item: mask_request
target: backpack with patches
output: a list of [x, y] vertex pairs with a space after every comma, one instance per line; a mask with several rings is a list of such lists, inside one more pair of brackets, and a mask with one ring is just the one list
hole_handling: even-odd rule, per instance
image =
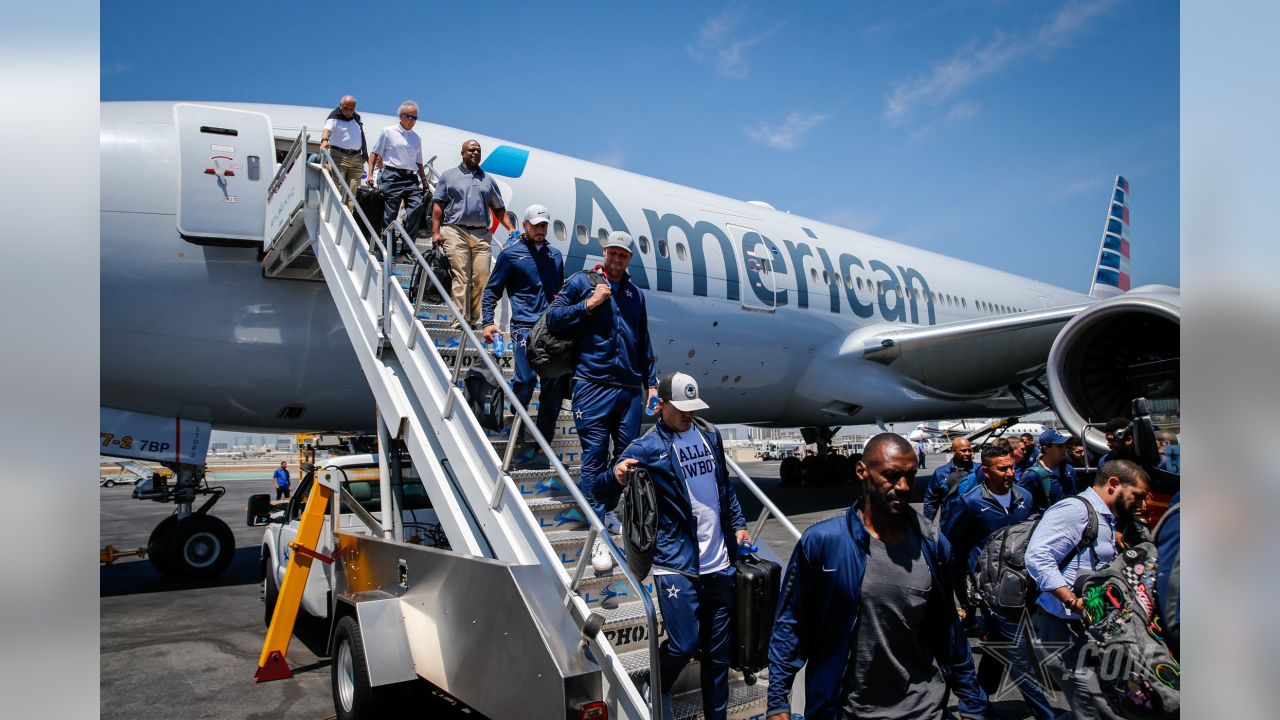
[[1155, 718], [1177, 718], [1180, 711], [1180, 668], [1165, 644], [1156, 598], [1157, 552], [1152, 543], [1140, 543], [1119, 554], [1111, 563], [1093, 573], [1083, 574], [1076, 580], [1074, 592], [1084, 600], [1083, 618], [1089, 643], [1088, 658], [1095, 668], [1104, 697], [1111, 709], [1123, 717], [1133, 720]]
[[[1027, 568], [1025, 557], [1029, 541], [1043, 516], [1034, 516], [1022, 522], [1001, 528], [990, 534], [983, 545], [976, 563], [976, 593], [980, 601], [991, 610], [1011, 615], [1033, 606], [1039, 591]], [[1088, 512], [1088, 519], [1080, 541], [1058, 564], [1059, 570], [1065, 568], [1079, 553], [1092, 546], [1097, 539], [1099, 523], [1097, 513], [1085, 498], [1071, 496], [1062, 502], [1073, 499], [1083, 503]]]
[[[534, 325], [526, 340], [526, 357], [531, 367], [539, 377], [549, 379], [559, 377], [571, 373], [574, 365], [574, 345], [582, 328], [577, 328], [560, 333], [552, 332], [547, 325], [547, 314], [545, 311]], [[593, 271], [585, 272], [592, 287], [607, 281], [603, 274]]]

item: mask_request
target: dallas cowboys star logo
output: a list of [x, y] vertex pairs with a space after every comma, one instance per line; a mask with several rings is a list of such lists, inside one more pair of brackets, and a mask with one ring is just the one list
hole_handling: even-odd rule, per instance
[[678, 586], [672, 586], [667, 589], [667, 593], [668, 597], [674, 599], [678, 598], [679, 588]]
[[629, 287], [625, 292], [626, 297], [630, 298], [634, 296], [633, 292]]
[[583, 411], [581, 410], [574, 410], [574, 415], [576, 419], [582, 419], [583, 415]]
[[1021, 696], [1017, 683], [1020, 678], [1013, 676], [1012, 658], [1025, 650], [1024, 642], [1029, 639], [1031, 658], [1036, 668], [1036, 679], [1049, 702], [1058, 702], [1058, 694], [1047, 670], [1047, 666], [1068, 650], [1071, 644], [1067, 642], [1046, 642], [1039, 640], [1033, 627], [1030, 614], [1024, 609], [1014, 638], [1007, 641], [987, 641], [982, 644], [983, 651], [1003, 663], [1005, 667], [999, 688], [989, 696], [992, 701]]

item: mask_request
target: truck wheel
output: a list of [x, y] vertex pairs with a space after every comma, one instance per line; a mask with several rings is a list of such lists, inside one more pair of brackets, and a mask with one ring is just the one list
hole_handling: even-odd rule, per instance
[[111, 488], [115, 487], [116, 483], [113, 479], [107, 479], [103, 484], [106, 488]]
[[361, 631], [355, 617], [345, 616], [338, 621], [334, 635], [333, 658], [331, 666], [332, 692], [337, 720], [363, 720], [377, 715], [384, 693], [382, 688], [375, 688], [370, 685]]
[[275, 607], [278, 601], [279, 593], [279, 588], [275, 578], [274, 568], [270, 567], [271, 563], [270, 556], [264, 548], [264, 556], [266, 559], [266, 565], [263, 582], [264, 620], [264, 625], [269, 628], [273, 616]]
[[196, 580], [212, 578], [222, 573], [233, 559], [235, 544], [231, 529], [220, 519], [207, 515], [192, 515], [177, 523], [170, 537], [166, 549], [176, 575], [185, 579]]
[[175, 573], [168, 550], [172, 532], [177, 523], [177, 515], [170, 515], [157, 524], [149, 536], [147, 547], [147, 557], [155, 569], [167, 576], [174, 576]]
[[780, 481], [783, 486], [792, 486], [800, 484], [800, 479], [801, 461], [797, 458], [793, 456], [782, 459], [779, 467]]

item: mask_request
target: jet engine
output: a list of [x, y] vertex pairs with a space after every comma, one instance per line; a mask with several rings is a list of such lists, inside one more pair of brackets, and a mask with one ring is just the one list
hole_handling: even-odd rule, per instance
[[1052, 346], [1048, 360], [1047, 372], [1051, 401], [1057, 414], [1070, 430], [1083, 438], [1091, 450], [1107, 452], [1105, 440], [1100, 430], [1085, 427], [1089, 423], [1102, 423], [1114, 417], [1128, 415], [1134, 398], [1147, 398], [1156, 414], [1177, 414], [1179, 410], [1180, 320], [1180, 292], [1176, 288], [1152, 285], [1142, 287], [1098, 303], [1081, 312], [1062, 328]]

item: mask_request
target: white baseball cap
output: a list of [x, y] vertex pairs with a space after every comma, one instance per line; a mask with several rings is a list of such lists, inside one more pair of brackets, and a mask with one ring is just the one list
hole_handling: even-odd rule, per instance
[[666, 374], [660, 379], [658, 387], [658, 395], [665, 402], [670, 402], [676, 409], [687, 412], [705, 409], [710, 406], [700, 399], [698, 384], [692, 376], [678, 372]]
[[614, 247], [624, 249], [632, 253], [632, 236], [623, 231], [613, 231], [607, 237], [602, 246], [602, 250]]
[[546, 223], [550, 222], [550, 214], [548, 208], [539, 204], [533, 204], [528, 207], [524, 213], [523, 221], [534, 225]]

